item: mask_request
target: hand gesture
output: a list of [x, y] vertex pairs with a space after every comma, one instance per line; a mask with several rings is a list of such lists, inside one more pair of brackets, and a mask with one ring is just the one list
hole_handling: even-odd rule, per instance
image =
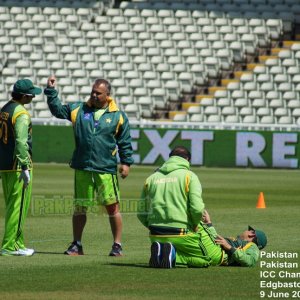
[[19, 181], [20, 183], [22, 179], [24, 184], [25, 185], [23, 185], [25, 189], [27, 187], [30, 182], [31, 178], [30, 179], [30, 174], [29, 170], [25, 169], [27, 170], [22, 170], [20, 175], [19, 177]]
[[48, 87], [52, 88], [55, 88], [56, 84], [56, 77], [53, 75], [52, 75], [48, 78], [47, 83], [47, 87], [50, 88]]
[[232, 247], [228, 242], [227, 240], [222, 237], [223, 236], [218, 235], [215, 240], [216, 244], [220, 245], [224, 250], [230, 250]]
[[207, 210], [204, 210], [203, 213], [202, 217], [202, 221], [205, 225], [206, 224], [212, 223], [210, 217], [210, 216]]

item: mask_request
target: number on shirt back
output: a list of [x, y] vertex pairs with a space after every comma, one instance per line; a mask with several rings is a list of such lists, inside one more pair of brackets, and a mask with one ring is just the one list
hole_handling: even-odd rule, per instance
[[0, 140], [2, 139], [4, 144], [7, 144], [8, 134], [8, 129], [7, 122], [1, 119], [0, 120]]

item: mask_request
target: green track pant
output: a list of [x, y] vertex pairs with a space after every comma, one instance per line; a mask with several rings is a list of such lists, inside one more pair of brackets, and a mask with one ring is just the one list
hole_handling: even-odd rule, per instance
[[200, 237], [198, 233], [191, 232], [187, 234], [183, 235], [150, 235], [151, 242], [158, 241], [156, 242], [164, 243], [168, 242], [172, 243], [176, 250], [176, 266], [196, 267], [200, 268], [209, 266], [211, 261], [206, 252], [201, 245], [200, 241]]
[[216, 244], [215, 241], [215, 237], [206, 225], [199, 224], [198, 229], [198, 234], [200, 235], [201, 239], [201, 244], [202, 244], [211, 260], [211, 265], [213, 266], [220, 265], [226, 261], [227, 261], [228, 257], [228, 255], [223, 251], [221, 246]]
[[32, 171], [30, 172], [31, 180], [29, 184], [26, 189], [23, 189], [23, 181], [19, 182], [20, 172], [1, 172], [3, 190], [6, 210], [5, 219], [5, 230], [2, 245], [2, 249], [12, 251], [25, 248], [24, 241], [23, 229], [25, 220], [27, 215], [31, 197], [32, 185]]

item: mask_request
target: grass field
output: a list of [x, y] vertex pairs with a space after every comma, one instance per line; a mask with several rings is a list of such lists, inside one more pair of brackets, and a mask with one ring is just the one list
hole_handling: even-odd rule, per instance
[[[28, 247], [32, 247], [38, 252], [32, 257], [0, 257], [0, 299], [185, 299], [260, 299], [260, 265], [254, 268], [212, 267], [205, 269], [176, 269], [168, 270], [148, 268], [149, 248], [148, 233], [138, 221], [133, 211], [145, 178], [152, 173], [155, 167], [141, 167], [133, 166], [129, 178], [120, 182], [124, 208], [123, 219], [124, 223], [123, 244], [125, 256], [118, 258], [107, 257], [112, 241], [107, 218], [100, 210], [89, 213], [83, 240], [85, 255], [81, 257], [69, 257], [62, 254], [72, 239], [71, 214], [71, 205], [73, 189], [73, 172], [67, 165], [35, 164], [32, 206], [26, 222], [25, 235]], [[203, 199], [220, 234], [234, 236], [245, 229], [248, 224], [262, 229], [267, 233], [269, 241], [266, 251], [275, 251], [300, 252], [299, 222], [300, 218], [300, 170], [273, 170], [193, 168], [199, 177], [203, 188]], [[1, 188], [0, 195], [0, 236], [3, 237], [4, 223], [4, 202]], [[267, 209], [255, 209], [259, 192], [264, 192]]]

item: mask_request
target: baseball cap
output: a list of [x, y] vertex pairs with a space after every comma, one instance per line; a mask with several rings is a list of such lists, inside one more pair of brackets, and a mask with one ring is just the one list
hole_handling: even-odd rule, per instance
[[254, 227], [248, 226], [248, 230], [252, 230], [255, 231], [256, 237], [255, 242], [260, 250], [264, 248], [267, 244], [267, 238], [264, 232], [260, 230], [256, 229], [252, 228]]
[[42, 89], [33, 85], [32, 81], [29, 79], [20, 79], [14, 84], [13, 88], [13, 92], [17, 93], [18, 94], [37, 95], [38, 95], [42, 93]]

